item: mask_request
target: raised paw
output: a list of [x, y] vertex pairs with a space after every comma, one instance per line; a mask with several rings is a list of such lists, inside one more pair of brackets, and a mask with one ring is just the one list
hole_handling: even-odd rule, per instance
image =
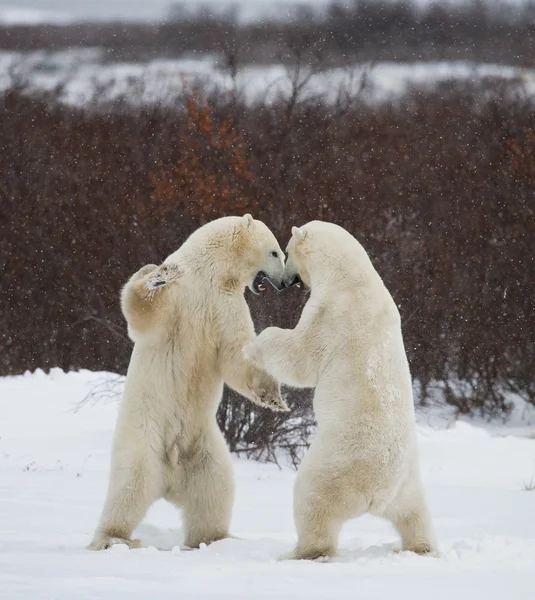
[[137, 539], [132, 540], [124, 538], [109, 536], [96, 537], [87, 548], [90, 550], [96, 551], [105, 550], [110, 548], [114, 545], [122, 544], [127, 546], [131, 549], [140, 548], [141, 546], [141, 541]]
[[289, 408], [282, 398], [278, 385], [276, 390], [259, 387], [249, 388], [254, 399], [254, 402], [261, 406], [268, 408], [275, 412], [289, 412]]
[[182, 272], [178, 265], [170, 263], [172, 264], [165, 264], [158, 268], [150, 278], [147, 284], [147, 288], [151, 291], [177, 281], [182, 276]]

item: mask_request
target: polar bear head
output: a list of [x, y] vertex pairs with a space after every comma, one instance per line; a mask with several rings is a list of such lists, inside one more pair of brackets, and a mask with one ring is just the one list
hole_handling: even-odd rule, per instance
[[285, 256], [272, 232], [263, 222], [254, 219], [249, 213], [241, 217], [225, 217], [214, 220], [196, 230], [177, 251], [166, 259], [165, 263], [179, 263], [186, 272], [198, 274], [205, 281], [210, 280], [224, 290], [232, 291], [249, 287], [256, 295], [265, 289], [263, 283], [266, 279], [278, 290], [284, 289], [284, 266]]
[[288, 257], [286, 262], [284, 282], [286, 286], [298, 285], [302, 284], [309, 289], [325, 282], [331, 282], [337, 278], [348, 283], [356, 283], [356, 279], [367, 278], [374, 270], [366, 252], [359, 243], [351, 234], [341, 227], [332, 223], [317, 221], [312, 221], [303, 226], [292, 228], [292, 236], [286, 250]]

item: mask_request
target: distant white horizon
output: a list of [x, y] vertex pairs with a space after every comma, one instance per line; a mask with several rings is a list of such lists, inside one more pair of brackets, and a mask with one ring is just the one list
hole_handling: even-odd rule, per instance
[[[181, 4], [190, 9], [203, 6], [209, 6], [211, 10], [222, 12], [234, 5], [238, 8], [238, 15], [241, 20], [256, 20], [269, 17], [287, 18], [290, 7], [298, 5], [306, 5], [320, 9], [330, 4], [332, 0], [183, 0], [113, 0], [9, 0], [0, 3], [0, 23], [15, 24], [26, 23], [59, 23], [92, 20], [151, 21], [161, 21], [168, 17], [171, 4]], [[431, 3], [441, 4], [462, 4], [471, 2], [471, 0], [408, 0], [417, 5], [424, 6]], [[501, 0], [502, 4], [517, 5], [523, 4], [526, 0]], [[493, 5], [500, 0], [483, 0]], [[342, 4], [351, 4], [352, 0], [342, 0]]]
[[227, 10], [233, 5], [238, 7], [239, 14], [247, 19], [259, 16], [284, 16], [284, 9], [295, 5], [304, 4], [316, 7], [323, 7], [329, 4], [329, 0], [187, 0], [183, 2], [176, 0], [20, 0], [16, 2], [0, 2], [0, 21], [12, 23], [51, 22], [60, 22], [88, 20], [161, 21], [169, 15], [170, 7], [174, 4], [182, 4], [189, 10], [208, 5], [215, 12]]

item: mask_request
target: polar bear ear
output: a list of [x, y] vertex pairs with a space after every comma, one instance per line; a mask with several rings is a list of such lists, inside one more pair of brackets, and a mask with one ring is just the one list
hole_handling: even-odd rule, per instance
[[300, 228], [295, 226], [293, 227], [292, 228], [292, 235], [301, 240], [305, 238], [307, 233]]
[[252, 214], [245, 214], [242, 218], [242, 222], [245, 228], [250, 228], [253, 223], [253, 217], [250, 215]]

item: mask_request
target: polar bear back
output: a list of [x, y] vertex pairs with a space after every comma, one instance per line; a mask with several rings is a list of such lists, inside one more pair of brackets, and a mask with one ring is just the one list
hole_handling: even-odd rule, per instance
[[319, 354], [319, 372], [315, 396], [315, 412], [318, 422], [332, 423], [338, 428], [355, 423], [355, 412], [364, 419], [380, 411], [383, 424], [409, 427], [413, 415], [412, 383], [404, 346], [399, 312], [394, 301], [361, 244], [347, 231], [333, 224], [315, 221], [301, 228], [305, 236], [301, 248], [295, 250], [302, 253], [311, 278], [312, 294], [302, 314], [299, 327], [307, 331], [311, 343], [310, 350]]

